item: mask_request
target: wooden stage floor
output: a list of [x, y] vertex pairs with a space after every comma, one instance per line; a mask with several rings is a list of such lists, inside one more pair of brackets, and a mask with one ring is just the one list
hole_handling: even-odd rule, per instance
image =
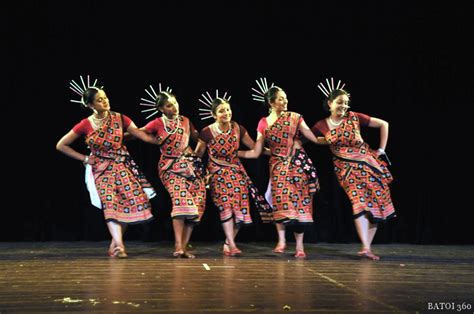
[[22, 242], [18, 243], [0, 243], [0, 313], [29, 312], [100, 312], [104, 313], [123, 312], [169, 312], [182, 313], [205, 312], [223, 313], [230, 312], [334, 312], [338, 313], [357, 312], [417, 312], [474, 313], [474, 246], [436, 246], [395, 244], [374, 246], [374, 251], [383, 257], [378, 262], [357, 258], [358, 244], [306, 244], [307, 260], [297, 260], [292, 256], [294, 244], [290, 242], [288, 254], [278, 255], [271, 252], [274, 243], [238, 243], [243, 252], [242, 257], [224, 257], [221, 253], [222, 243], [193, 243], [196, 259], [176, 259], [171, 256], [173, 243], [159, 243], [127, 242], [128, 259], [109, 258], [106, 254], [108, 242]]

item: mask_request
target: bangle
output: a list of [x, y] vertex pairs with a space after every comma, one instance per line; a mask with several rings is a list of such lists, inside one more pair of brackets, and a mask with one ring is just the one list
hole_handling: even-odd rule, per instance
[[380, 154], [385, 154], [385, 150], [382, 148], [378, 148], [378, 152], [382, 153]]
[[87, 165], [89, 160], [89, 156], [87, 155], [86, 155], [83, 161], [83, 164], [86, 165]]

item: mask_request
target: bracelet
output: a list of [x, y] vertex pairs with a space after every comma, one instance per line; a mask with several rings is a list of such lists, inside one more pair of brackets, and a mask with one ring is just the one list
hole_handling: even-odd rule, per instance
[[385, 154], [385, 150], [382, 148], [378, 148], [378, 152], [382, 153], [380, 154]]
[[87, 165], [89, 160], [89, 156], [87, 155], [86, 155], [83, 161], [83, 164], [86, 165]]

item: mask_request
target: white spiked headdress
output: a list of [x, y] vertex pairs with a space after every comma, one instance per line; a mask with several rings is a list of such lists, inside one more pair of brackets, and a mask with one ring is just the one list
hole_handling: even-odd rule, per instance
[[103, 86], [96, 86], [97, 82], [96, 78], [91, 86], [90, 81], [90, 75], [87, 75], [86, 80], [86, 82], [84, 79], [82, 75], [80, 75], [80, 79], [82, 84], [82, 86], [77, 83], [73, 80], [72, 79], [69, 83], [69, 88], [76, 94], [80, 96], [79, 100], [75, 99], [71, 99], [70, 102], [77, 103], [78, 103], [84, 106], [88, 106], [85, 102], [83, 97], [86, 90], [91, 87], [99, 89], [103, 89]]
[[228, 102], [231, 98], [231, 95], [227, 96], [227, 92], [225, 92], [223, 96], [219, 96], [219, 93], [217, 89], [215, 91], [215, 97], [213, 98], [210, 94], [210, 93], [206, 91], [205, 93], [201, 94], [202, 98], [197, 99], [206, 107], [202, 107], [198, 108], [201, 120], [212, 118], [212, 111], [211, 109], [212, 105], [212, 101], [217, 98], [221, 98]]
[[[251, 88], [252, 91], [256, 93], [257, 94], [252, 94], [252, 99], [259, 102], [265, 102], [265, 94], [269, 89], [267, 81], [268, 80], [264, 77], [265, 78], [261, 78], [255, 81], [257, 84], [258, 89], [254, 88]], [[272, 82], [270, 87], [272, 87], [275, 85]]]
[[[333, 90], [342, 89], [344, 88], [345, 84], [346, 83], [343, 83], [339, 80], [336, 87], [334, 85], [334, 80], [332, 76], [330, 79], [331, 81], [330, 83], [328, 78], [325, 79], [327, 86], [324, 85], [323, 82], [320, 82], [317, 86], [326, 97], [329, 97], [329, 95]], [[341, 82], [342, 83], [342, 84], [340, 87]]]
[[[143, 106], [152, 107], [152, 108], [141, 110], [141, 112], [153, 112], [147, 116], [146, 119], [148, 119], [159, 112], [158, 108], [156, 106], [156, 100], [158, 96], [158, 95], [155, 91], [152, 85], [149, 85], [149, 90], [145, 87], [145, 91], [148, 96], [144, 96], [147, 97], [151, 97], [149, 98], [141, 98], [140, 101], [141, 99], [140, 105]], [[172, 91], [171, 87], [166, 87], [166, 89], [162, 91], [162, 87], [160, 82], [158, 88], [159, 92], [165, 91], [165, 92], [171, 93]]]

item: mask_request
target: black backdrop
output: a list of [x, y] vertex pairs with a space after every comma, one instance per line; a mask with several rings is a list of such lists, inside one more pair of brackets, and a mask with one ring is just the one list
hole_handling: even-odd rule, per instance
[[[87, 74], [100, 80], [110, 99], [113, 110], [127, 114], [139, 126], [147, 123], [137, 103], [148, 85], [162, 83], [173, 88], [181, 107], [181, 113], [189, 117], [199, 129], [207, 125], [197, 118], [198, 98], [203, 91], [217, 89], [231, 93], [234, 119], [245, 126], [255, 139], [256, 124], [267, 110], [251, 100], [250, 94], [257, 78], [263, 76], [285, 89], [289, 98], [289, 109], [302, 113], [310, 126], [323, 117], [322, 96], [315, 84], [329, 76], [344, 80], [352, 96], [352, 109], [390, 121], [390, 136], [387, 151], [393, 163], [391, 170], [395, 178], [391, 192], [399, 217], [380, 227], [375, 243], [474, 243], [468, 220], [469, 206], [460, 201], [462, 183], [455, 177], [453, 145], [449, 145], [446, 134], [451, 131], [446, 121], [447, 108], [472, 103], [472, 89], [463, 87], [472, 82], [472, 10], [460, 4], [447, 10], [414, 2], [266, 1], [224, 1], [218, 3], [175, 1], [80, 1], [21, 1], [3, 11], [2, 28], [6, 42], [7, 101], [4, 105], [4, 174], [5, 183], [0, 236], [1, 241], [102, 240], [108, 237], [102, 214], [89, 204], [81, 163], [55, 151], [55, 144], [72, 126], [90, 113], [68, 101], [73, 97], [68, 88], [68, 81]], [[351, 216], [350, 204], [335, 181], [328, 149], [307, 144], [306, 148], [318, 169], [323, 190], [315, 198], [315, 225], [305, 234], [308, 242], [348, 242], [357, 240]], [[144, 227], [132, 227], [126, 238], [156, 241], [172, 239], [169, 197], [157, 178], [156, 165], [159, 154], [157, 147], [135, 141], [126, 146], [160, 194], [152, 203], [157, 220]], [[202, 224], [194, 231], [193, 240], [221, 240], [223, 236], [215, 207], [209, 202]], [[255, 216], [255, 224], [239, 235], [241, 241], [275, 240], [275, 228], [262, 225]], [[268, 176], [266, 158], [244, 162], [249, 173], [263, 190]], [[364, 128], [363, 137], [375, 148], [378, 144], [378, 131]], [[76, 148], [85, 152], [85, 145], [77, 143]], [[453, 53], [453, 46], [463, 45]]]

